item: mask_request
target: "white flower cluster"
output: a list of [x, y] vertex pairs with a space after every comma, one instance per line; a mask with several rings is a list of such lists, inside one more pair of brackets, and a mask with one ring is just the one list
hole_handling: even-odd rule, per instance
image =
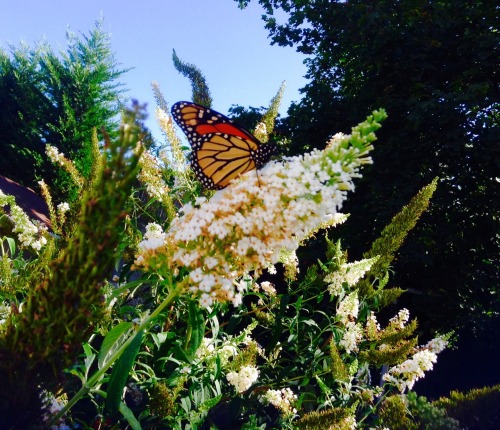
[[57, 223], [59, 227], [63, 226], [65, 223], [66, 219], [66, 215], [70, 208], [69, 204], [66, 202], [64, 202], [57, 205], [58, 221]]
[[363, 336], [363, 330], [361, 326], [353, 321], [350, 321], [345, 324], [345, 330], [342, 338], [338, 344], [343, 347], [347, 353], [354, 352], [358, 352], [358, 343], [362, 340]]
[[11, 306], [3, 303], [0, 303], [0, 326], [5, 323], [9, 316], [11, 312]]
[[339, 304], [337, 311], [337, 316], [344, 325], [345, 325], [350, 321], [358, 317], [359, 307], [359, 303], [358, 294], [356, 290], [345, 297]]
[[262, 397], [261, 395], [260, 401], [265, 404], [271, 404], [281, 411], [285, 417], [292, 416], [297, 413], [297, 409], [293, 405], [294, 402], [297, 401], [297, 396], [293, 393], [291, 389], [287, 387], [280, 390], [275, 390], [269, 389]]
[[144, 235], [143, 240], [138, 244], [139, 254], [135, 263], [135, 264], [140, 265], [144, 262], [143, 254], [147, 253], [148, 250], [152, 250], [156, 249], [164, 244], [165, 239], [166, 235], [163, 231], [161, 226], [156, 223], [149, 223], [146, 227], [146, 231]]
[[0, 189], [0, 207], [8, 205], [10, 206], [10, 218], [14, 224], [13, 233], [17, 233], [17, 235], [19, 242], [22, 247], [31, 248], [39, 252], [43, 246], [48, 242], [43, 234], [45, 230], [42, 226], [38, 226], [33, 223], [20, 207], [16, 205], [14, 196], [4, 194]]
[[423, 348], [427, 349], [432, 352], [436, 354], [438, 354], [444, 350], [448, 345], [449, 344], [448, 340], [448, 336], [444, 335], [445, 336], [439, 336], [433, 339], [426, 344]]
[[202, 342], [196, 353], [198, 359], [203, 360], [207, 360], [209, 361], [214, 358], [218, 355], [222, 367], [226, 366], [229, 362], [233, 358], [238, 354], [238, 348], [236, 347], [234, 338], [230, 338], [223, 342], [222, 345], [216, 348], [215, 345], [215, 340], [210, 338], [203, 338]]
[[259, 375], [259, 370], [255, 366], [251, 365], [242, 366], [239, 372], [234, 371], [227, 373], [226, 377], [229, 383], [235, 387], [238, 393], [242, 393], [248, 389], [257, 379]]
[[48, 157], [49, 157], [53, 164], [58, 164], [62, 166], [64, 166], [65, 162], [65, 158], [64, 153], [58, 151], [58, 149], [54, 146], [50, 145], [46, 145], [46, 153]]
[[275, 288], [273, 284], [267, 281], [263, 281], [265, 282], [260, 283], [260, 287], [267, 295], [271, 297], [276, 296], [277, 293]]
[[340, 144], [347, 139], [349, 139], [349, 135], [347, 135], [341, 132], [337, 132], [339, 133], [334, 134], [327, 143], [327, 147], [338, 145]]
[[201, 303], [208, 307], [214, 300], [231, 301], [236, 305], [241, 302], [241, 292], [235, 290], [235, 281], [252, 270], [259, 271], [278, 262], [281, 249], [293, 253], [305, 237], [320, 224], [328, 220], [338, 211], [346, 197], [346, 192], [354, 188], [353, 179], [360, 176], [358, 172], [360, 165], [372, 161], [366, 156], [372, 145], [330, 147], [324, 151], [314, 151], [305, 155], [287, 159], [285, 163], [271, 162], [258, 172], [252, 171], [244, 175], [241, 181], [233, 182], [226, 188], [215, 193], [213, 197], [196, 208], [189, 205], [185, 206], [183, 216], [174, 220], [161, 247], [155, 239], [154, 245], [142, 246], [135, 264], [144, 268], [155, 267], [154, 260], [163, 254], [172, 271], [181, 266], [190, 268], [190, 291], [201, 296]]
[[63, 214], [69, 211], [70, 209], [70, 207], [68, 203], [67, 202], [63, 202], [57, 205], [57, 207], [58, 213]]
[[[182, 189], [186, 187], [190, 188], [190, 180], [191, 182], [189, 171], [186, 167], [186, 158], [183, 149], [183, 144], [176, 133], [173, 120], [170, 114], [165, 110], [157, 106], [156, 111], [156, 117], [158, 124], [165, 135], [166, 139], [166, 150], [159, 154], [162, 162], [175, 172], [173, 188], [176, 189]], [[153, 88], [155, 92], [158, 87], [156, 83], [153, 83]]]
[[59, 165], [65, 169], [70, 175], [75, 184], [81, 187], [84, 185], [85, 181], [84, 177], [80, 174], [78, 170], [75, 166], [72, 161], [71, 161], [65, 157], [64, 153], [58, 151], [56, 147], [50, 145], [46, 145], [46, 153], [49, 158], [54, 165]]
[[214, 340], [210, 338], [204, 337], [201, 343], [196, 352], [197, 357], [201, 360], [207, 359], [213, 355], [215, 349]]
[[437, 360], [437, 355], [433, 352], [427, 349], [425, 349], [415, 353], [412, 357], [404, 362], [389, 369], [387, 373], [384, 373], [383, 380], [387, 382], [392, 383], [403, 393], [406, 389], [410, 390], [416, 381], [424, 376], [424, 372], [432, 369], [434, 364]]
[[358, 351], [358, 345], [363, 337], [363, 329], [360, 324], [356, 323], [356, 320], [358, 316], [359, 308], [359, 300], [357, 291], [354, 291], [346, 296], [338, 305], [337, 313], [337, 317], [344, 327], [344, 333], [342, 338], [339, 343], [340, 346], [344, 348], [347, 353]]
[[159, 160], [148, 151], [146, 149], [140, 157], [139, 162], [141, 169], [138, 175], [138, 180], [146, 186], [146, 190], [149, 196], [154, 197], [160, 200], [168, 194], [169, 188], [163, 179], [162, 172]]
[[333, 296], [339, 296], [343, 290], [343, 283], [346, 283], [349, 287], [353, 287], [365, 274], [372, 266], [379, 257], [375, 257], [370, 259], [365, 259], [355, 262], [342, 264], [337, 271], [327, 274], [324, 279], [324, 282], [328, 284], [328, 289]]
[[344, 418], [339, 425], [340, 425], [340, 428], [348, 428], [351, 430], [355, 430], [357, 427], [357, 423], [356, 418], [354, 415], [350, 415], [350, 416]]
[[376, 316], [373, 311], [371, 311], [367, 318], [366, 325], [366, 331], [367, 339], [370, 340], [376, 340], [381, 329], [381, 327], [377, 320]]
[[263, 142], [267, 142], [269, 139], [267, 128], [266, 124], [262, 122], [259, 122], [255, 128], [253, 133], [256, 138], [260, 141]]
[[410, 315], [408, 309], [404, 308], [400, 310], [396, 316], [390, 319], [390, 323], [395, 326], [402, 329], [405, 327], [409, 319]]

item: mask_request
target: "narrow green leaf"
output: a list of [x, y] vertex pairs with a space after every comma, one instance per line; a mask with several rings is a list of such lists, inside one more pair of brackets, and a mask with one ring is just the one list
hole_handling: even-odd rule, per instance
[[132, 281], [119, 287], [114, 289], [110, 295], [107, 301], [108, 303], [112, 301], [114, 298], [118, 297], [126, 291], [127, 291], [139, 286], [145, 282], [142, 280], [135, 280], [137, 281]]
[[128, 408], [124, 402], [120, 402], [119, 406], [119, 410], [120, 412], [127, 421], [132, 429], [135, 430], [142, 430], [142, 428], [139, 421], [137, 420], [132, 411]]
[[14, 239], [9, 237], [6, 237], [5, 240], [6, 240], [10, 251], [10, 255], [13, 257], [15, 254], [16, 248], [16, 244]]
[[269, 354], [276, 346], [279, 340], [283, 334], [283, 320], [282, 322], [283, 317], [286, 313], [287, 308], [290, 300], [290, 295], [284, 294], [279, 297], [281, 298], [280, 303], [280, 307], [279, 311], [276, 316], [276, 319], [274, 324], [273, 331], [271, 338], [267, 346], [266, 345], [266, 350]]
[[140, 331], [134, 338], [128, 347], [123, 352], [113, 367], [113, 369], [108, 383], [106, 403], [106, 408], [112, 416], [116, 414], [119, 409], [120, 403], [122, 398], [123, 390], [141, 345], [144, 332]]
[[198, 348], [201, 344], [204, 336], [205, 330], [205, 322], [203, 316], [203, 312], [196, 301], [191, 301], [189, 304], [189, 324], [191, 331], [191, 338], [186, 352], [189, 356], [193, 357], [196, 352]]
[[174, 356], [179, 360], [190, 363], [192, 362], [192, 358], [188, 356], [184, 350], [180, 345], [176, 345], [174, 348]]
[[111, 330], [107, 333], [103, 341], [99, 354], [98, 365], [100, 370], [108, 361], [110, 357], [123, 343], [126, 340], [127, 336], [133, 325], [131, 322], [122, 322], [116, 326]]

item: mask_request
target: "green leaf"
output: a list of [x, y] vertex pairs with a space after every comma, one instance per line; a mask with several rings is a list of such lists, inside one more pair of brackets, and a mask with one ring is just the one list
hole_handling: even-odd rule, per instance
[[175, 335], [172, 333], [167, 332], [164, 332], [160, 333], [150, 333], [150, 335], [156, 346], [159, 349], [162, 344], [168, 339], [170, 338], [170, 339]]
[[290, 301], [290, 295], [284, 294], [280, 296], [280, 308], [278, 313], [277, 313], [272, 336], [267, 346], [266, 345], [266, 350], [269, 354], [276, 346], [283, 333], [283, 320], [282, 322], [283, 317], [286, 313], [286, 310]]
[[9, 247], [10, 252], [11, 256], [14, 256], [15, 254], [16, 248], [16, 244], [14, 239], [9, 237], [8, 237], [6, 238], [5, 238]]
[[180, 345], [176, 345], [174, 348], [174, 355], [176, 358], [185, 362], [192, 363], [192, 358], [188, 356], [184, 350]]
[[127, 336], [133, 325], [131, 322], [122, 322], [116, 326], [111, 330], [107, 333], [104, 339], [99, 353], [98, 366], [100, 369], [107, 364], [109, 359], [112, 355], [123, 343], [126, 340]]
[[186, 352], [192, 358], [201, 344], [204, 336], [205, 330], [205, 323], [202, 310], [199, 306], [197, 302], [191, 301], [189, 304], [189, 325], [191, 333], [191, 336], [189, 340], [189, 345]]
[[126, 284], [114, 289], [110, 295], [106, 303], [110, 303], [114, 298], [118, 297], [126, 291], [130, 290], [143, 284], [144, 282], [142, 279], [141, 280], [131, 281]]
[[124, 417], [127, 421], [132, 429], [135, 430], [142, 430], [142, 428], [139, 422], [136, 418], [131, 410], [126, 406], [124, 402], [121, 401], [119, 405], [119, 410], [120, 412]]
[[92, 349], [88, 343], [87, 343], [83, 345], [83, 347], [85, 354], [84, 366], [85, 368], [85, 378], [89, 377], [88, 376], [88, 373], [96, 357], [96, 354], [92, 352]]
[[123, 352], [113, 367], [107, 390], [106, 407], [110, 414], [114, 416], [119, 409], [124, 387], [126, 383], [131, 370], [140, 347], [144, 333], [142, 330], [141, 332], [137, 333], [131, 343]]

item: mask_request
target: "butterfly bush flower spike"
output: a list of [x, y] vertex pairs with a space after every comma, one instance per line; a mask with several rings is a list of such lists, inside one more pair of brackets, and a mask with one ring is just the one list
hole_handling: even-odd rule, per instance
[[[425, 345], [415, 348], [415, 352], [412, 357], [401, 363], [390, 368], [383, 376], [383, 380], [394, 385], [403, 393], [406, 389], [411, 390], [418, 379], [425, 377], [425, 372], [433, 369], [433, 365], [437, 360], [437, 355], [445, 349], [448, 345], [450, 334], [443, 335], [431, 340]], [[409, 311], [406, 309], [402, 309], [397, 316], [390, 320], [390, 324], [403, 330], [409, 319]], [[376, 330], [376, 320], [372, 317], [372, 331]]]
[[342, 286], [345, 282], [349, 287], [353, 287], [359, 281], [378, 259], [378, 257], [372, 257], [374, 258], [360, 260], [355, 262], [342, 264], [339, 269], [326, 275], [323, 281], [328, 284], [329, 292], [334, 296], [340, 295], [343, 290]]
[[31, 248], [39, 252], [43, 246], [47, 244], [47, 240], [45, 236], [46, 228], [42, 225], [33, 223], [23, 210], [17, 205], [13, 196], [5, 194], [0, 189], [0, 209], [5, 206], [10, 206], [10, 213], [9, 217], [13, 224], [12, 232], [17, 234], [17, 236], [20, 246], [24, 248]]
[[159, 160], [154, 156], [149, 151], [145, 150], [140, 157], [139, 162], [141, 169], [138, 175], [138, 180], [145, 185], [147, 193], [152, 197], [155, 197], [161, 201], [169, 192], [169, 188], [165, 183], [162, 177], [162, 173]]
[[331, 219], [339, 210], [349, 191], [354, 189], [353, 179], [360, 177], [359, 170], [362, 165], [372, 161], [368, 155], [372, 148], [371, 142], [375, 139], [373, 131], [379, 128], [378, 122], [385, 118], [385, 112], [375, 112], [368, 120], [353, 129], [352, 134], [331, 145], [323, 151], [315, 150], [302, 156], [288, 158], [283, 162], [269, 162], [262, 170], [249, 172], [199, 205], [186, 207], [182, 216], [174, 220], [162, 240], [146, 246], [140, 244], [135, 266], [146, 268], [160, 267], [159, 260], [165, 263], [171, 274], [182, 266], [190, 271], [190, 291], [202, 297], [205, 304], [209, 302], [207, 295], [213, 300], [230, 301], [236, 304], [241, 303], [241, 292], [236, 287], [237, 280], [251, 271], [260, 272], [278, 262], [282, 251], [294, 252], [306, 236], [320, 224]]
[[271, 389], [266, 392], [260, 399], [261, 402], [265, 404], [271, 404], [277, 408], [286, 417], [294, 416], [297, 412], [297, 409], [292, 405], [297, 401], [297, 397], [290, 388], [284, 388], [280, 390], [275, 390]]
[[85, 181], [71, 160], [66, 157], [63, 153], [58, 151], [56, 147], [50, 145], [46, 145], [46, 153], [49, 158], [54, 165], [58, 165], [64, 168], [70, 175], [72, 179], [80, 188], [83, 187]]
[[238, 393], [242, 393], [246, 391], [257, 379], [259, 375], [259, 371], [255, 366], [251, 365], [246, 365], [241, 368], [239, 372], [234, 371], [227, 373], [226, 377], [229, 383], [234, 386]]
[[425, 372], [433, 369], [433, 365], [437, 360], [437, 354], [427, 349], [425, 349], [415, 353], [412, 357], [404, 362], [389, 369], [387, 373], [384, 373], [383, 380], [387, 382], [392, 383], [403, 393], [406, 389], [411, 390], [417, 380], [425, 376]]

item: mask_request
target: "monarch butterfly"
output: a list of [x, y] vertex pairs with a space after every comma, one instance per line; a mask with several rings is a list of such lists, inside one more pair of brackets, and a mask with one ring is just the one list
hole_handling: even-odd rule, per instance
[[261, 168], [270, 158], [275, 150], [275, 144], [263, 144], [249, 132], [236, 125], [227, 117], [213, 110], [191, 102], [180, 101], [174, 104], [171, 109], [173, 118], [181, 128], [188, 138], [193, 150], [189, 161], [198, 179], [206, 189], [224, 189], [231, 180], [248, 171]]

